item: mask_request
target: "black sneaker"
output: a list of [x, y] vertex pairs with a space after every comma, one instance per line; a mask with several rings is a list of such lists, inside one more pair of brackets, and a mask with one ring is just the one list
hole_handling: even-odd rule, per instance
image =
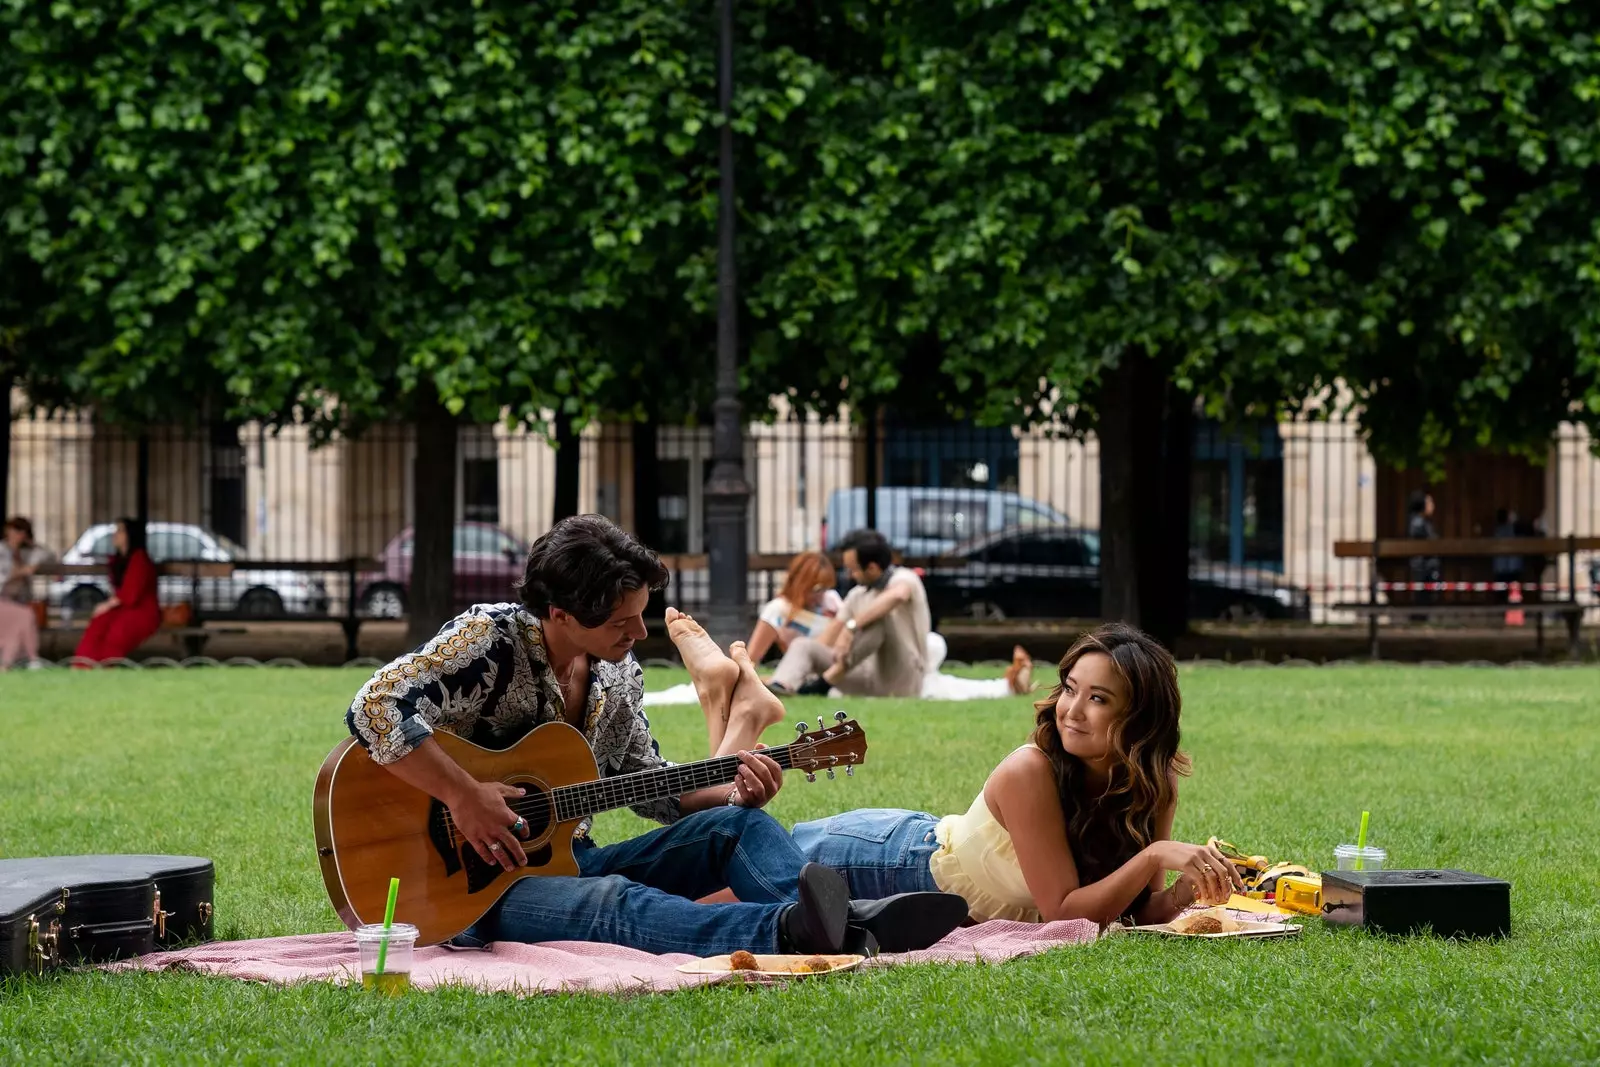
[[826, 696], [832, 688], [831, 684], [819, 677], [806, 682], [795, 691], [797, 695], [815, 695]]
[[848, 917], [851, 933], [859, 930], [875, 938], [883, 951], [893, 953], [919, 950], [937, 943], [966, 920], [969, 910], [964, 898], [955, 894], [936, 892], [917, 892], [901, 894], [877, 900], [858, 900], [849, 902]]

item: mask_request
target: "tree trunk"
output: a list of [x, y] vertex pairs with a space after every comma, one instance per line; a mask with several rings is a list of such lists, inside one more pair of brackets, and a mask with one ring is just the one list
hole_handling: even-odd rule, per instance
[[577, 515], [579, 508], [579, 484], [581, 468], [580, 439], [565, 415], [558, 415], [556, 429], [555, 479], [552, 522]]
[[0, 371], [0, 519], [8, 517], [12, 514], [9, 507], [9, 473], [12, 423], [11, 396], [14, 378], [10, 368]]
[[[632, 440], [633, 480], [632, 503], [634, 535], [647, 547], [659, 552], [661, 539], [660, 502], [661, 490], [660, 467], [657, 444], [657, 426], [652, 418], [648, 421], [631, 423]], [[657, 618], [664, 613], [666, 605], [666, 590], [652, 592], [646, 610], [647, 619]]]
[[1155, 530], [1158, 575], [1154, 596], [1146, 599], [1143, 610], [1149, 631], [1171, 649], [1188, 630], [1190, 595], [1190, 539], [1194, 403], [1192, 397], [1170, 382], [1162, 383], [1163, 415], [1161, 422], [1163, 431], [1160, 494], [1161, 513]]
[[413, 468], [413, 556], [409, 587], [407, 643], [416, 648], [434, 636], [455, 611], [453, 533], [455, 522], [457, 483], [457, 424], [429, 384], [419, 397], [416, 413], [416, 453]]
[[1189, 398], [1165, 380], [1158, 366], [1146, 353], [1129, 353], [1106, 378], [1101, 397], [1099, 420], [1101, 499], [1101, 585], [1103, 618], [1140, 627], [1170, 648], [1187, 629], [1189, 493], [1192, 417]]

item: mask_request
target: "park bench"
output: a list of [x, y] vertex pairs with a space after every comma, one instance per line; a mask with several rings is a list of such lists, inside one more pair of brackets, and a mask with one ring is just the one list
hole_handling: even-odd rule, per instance
[[[1379, 629], [1383, 618], [1423, 615], [1430, 617], [1491, 617], [1518, 610], [1535, 621], [1537, 654], [1544, 654], [1544, 619], [1557, 617], [1567, 624], [1569, 657], [1579, 659], [1581, 619], [1588, 607], [1578, 601], [1577, 552], [1600, 550], [1600, 537], [1569, 536], [1564, 538], [1442, 538], [1430, 539], [1382, 538], [1370, 541], [1335, 541], [1334, 557], [1348, 559], [1365, 558], [1371, 561], [1367, 600], [1335, 603], [1329, 609], [1367, 618], [1371, 658], [1380, 659]], [[1408, 560], [1417, 556], [1445, 559], [1491, 559], [1495, 557], [1549, 557], [1567, 555], [1567, 582], [1547, 586], [1536, 582], [1496, 581], [1443, 581], [1435, 582], [1387, 581], [1382, 576], [1381, 565], [1384, 560]], [[1521, 603], [1478, 601], [1460, 602], [1394, 603], [1379, 598], [1393, 592], [1422, 592], [1462, 594], [1523, 592], [1555, 592], [1558, 598]]]
[[[155, 565], [158, 577], [186, 577], [192, 579], [188, 619], [178, 624], [164, 624], [160, 632], [171, 636], [181, 645], [187, 657], [201, 657], [210, 637], [221, 634], [244, 634], [247, 627], [235, 624], [219, 625], [206, 619], [202, 613], [198, 585], [201, 579], [230, 577], [237, 568], [255, 571], [292, 571], [341, 574], [347, 581], [346, 611], [342, 614], [316, 615], [311, 614], [252, 617], [251, 622], [276, 622], [291, 621], [305, 623], [329, 622], [339, 625], [344, 634], [347, 660], [356, 658], [359, 629], [364, 619], [356, 612], [358, 576], [382, 569], [378, 560], [358, 557], [338, 561], [251, 559], [236, 563], [205, 560], [168, 560]], [[51, 563], [39, 566], [35, 574], [44, 577], [78, 574], [105, 574], [105, 564], [71, 564]], [[40, 628], [63, 632], [70, 628], [58, 626]]]

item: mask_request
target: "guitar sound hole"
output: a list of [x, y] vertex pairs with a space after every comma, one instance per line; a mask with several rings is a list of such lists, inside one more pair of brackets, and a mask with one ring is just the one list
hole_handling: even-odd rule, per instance
[[[504, 871], [501, 866], [485, 861], [471, 843], [462, 840], [458, 832], [454, 832], [447, 809], [436, 799], [429, 808], [429, 839], [444, 863], [447, 878], [465, 870], [468, 894], [478, 892], [492, 884]], [[528, 795], [518, 798], [508, 798], [508, 806], [527, 821], [527, 827], [521, 835], [525, 841], [535, 841], [546, 835], [553, 821], [547, 792], [532, 782], [513, 782], [528, 790]], [[551, 845], [546, 844], [526, 847], [530, 867], [542, 867], [548, 864], [552, 855]]]

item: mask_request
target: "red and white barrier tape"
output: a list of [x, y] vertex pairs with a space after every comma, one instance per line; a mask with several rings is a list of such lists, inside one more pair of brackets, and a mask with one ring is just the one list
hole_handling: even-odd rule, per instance
[[1376, 584], [1379, 591], [1442, 592], [1506, 592], [1515, 588], [1521, 591], [1563, 592], [1566, 587], [1558, 583], [1535, 583], [1463, 581], [1413, 582], [1397, 582], [1381, 581]]

